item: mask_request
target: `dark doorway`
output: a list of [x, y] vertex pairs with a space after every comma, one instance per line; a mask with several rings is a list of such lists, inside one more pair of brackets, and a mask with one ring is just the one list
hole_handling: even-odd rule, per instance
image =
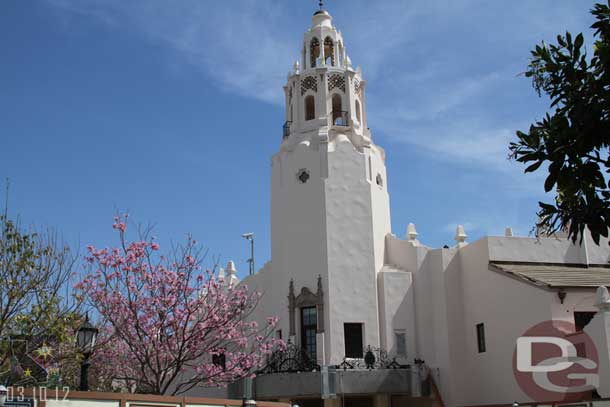
[[344, 323], [345, 357], [352, 358], [363, 358], [363, 332], [361, 323]]

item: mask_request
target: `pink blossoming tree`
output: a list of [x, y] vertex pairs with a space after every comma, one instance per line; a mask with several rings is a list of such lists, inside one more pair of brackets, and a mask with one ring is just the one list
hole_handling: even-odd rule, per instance
[[227, 285], [211, 271], [202, 271], [200, 252], [194, 240], [189, 238], [184, 246], [174, 249], [169, 257], [159, 255], [159, 245], [145, 234], [139, 241], [126, 242], [126, 216], [115, 218], [114, 228], [120, 236], [120, 247], [109, 249], [96, 249], [90, 245], [86, 259], [91, 268], [85, 278], [77, 286], [100, 316], [103, 324], [99, 348], [94, 355], [94, 363], [102, 375], [118, 380], [132, 390], [145, 393], [179, 395], [198, 385], [221, 386], [250, 375], [265, 362], [266, 356], [285, 343], [272, 337], [273, 328], [277, 322], [277, 317], [268, 317], [265, 327], [248, 320], [261, 294], [249, 292], [244, 285]]

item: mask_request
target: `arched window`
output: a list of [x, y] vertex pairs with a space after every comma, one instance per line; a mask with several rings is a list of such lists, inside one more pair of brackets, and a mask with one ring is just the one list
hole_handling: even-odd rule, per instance
[[312, 68], [317, 66], [316, 65], [316, 61], [320, 54], [320, 43], [318, 39], [314, 37], [311, 41], [310, 46], [310, 64]]
[[305, 119], [306, 121], [315, 119], [315, 100], [313, 95], [309, 95], [305, 97]]
[[340, 95], [336, 93], [332, 95], [332, 121], [333, 125], [342, 125], [342, 99]]
[[325, 63], [328, 65], [330, 62], [330, 65], [335, 66], [335, 62], [334, 45], [333, 41], [330, 37], [326, 37], [324, 41], [324, 53]]
[[358, 122], [361, 123], [361, 110], [360, 103], [357, 99], [355, 102], [356, 117]]

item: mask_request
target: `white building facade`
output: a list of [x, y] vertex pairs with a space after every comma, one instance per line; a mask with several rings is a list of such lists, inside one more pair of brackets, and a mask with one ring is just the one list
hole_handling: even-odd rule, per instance
[[[281, 318], [275, 335], [289, 341], [299, 353], [257, 377], [254, 384], [257, 399], [297, 401], [303, 407], [311, 405], [380, 406], [435, 405], [463, 406], [533, 401], [514, 379], [512, 358], [516, 339], [530, 327], [547, 320], [564, 320], [584, 325], [597, 310], [595, 292], [599, 285], [610, 285], [609, 253], [607, 241], [597, 246], [588, 238], [580, 245], [555, 236], [533, 238], [512, 236], [486, 237], [468, 245], [463, 228], [458, 228], [455, 247], [432, 249], [420, 243], [414, 225], [409, 225], [404, 240], [392, 234], [384, 150], [375, 144], [366, 120], [366, 82], [360, 69], [352, 66], [342, 36], [325, 10], [315, 12], [301, 48], [301, 62], [296, 62], [285, 87], [286, 117], [281, 145], [271, 161], [271, 261], [255, 274], [244, 279], [249, 288], [264, 293], [254, 318], [277, 315]], [[322, 400], [320, 367], [338, 366], [335, 387], [336, 398]], [[368, 349], [375, 359], [368, 369], [366, 357]], [[311, 363], [308, 369], [298, 364], [305, 360]]]

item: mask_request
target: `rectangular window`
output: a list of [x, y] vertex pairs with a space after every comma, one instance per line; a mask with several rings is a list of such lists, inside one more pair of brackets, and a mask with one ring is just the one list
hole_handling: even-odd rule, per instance
[[361, 323], [345, 323], [344, 326], [345, 355], [345, 357], [350, 358], [363, 358], [363, 324]]
[[395, 331], [395, 338], [396, 354], [400, 356], [406, 356], [407, 354], [406, 341], [406, 333], [403, 331]]
[[486, 352], [485, 331], [484, 325], [485, 324], [481, 323], [476, 325], [477, 336], [478, 350], [479, 353], [483, 353]]
[[281, 330], [277, 330], [276, 333], [276, 339], [281, 339], [279, 340], [283, 339], [282, 336], [282, 330], [280, 329]]
[[574, 318], [575, 326], [577, 331], [582, 331], [589, 323], [592, 320], [596, 313], [594, 312], [583, 312], [575, 311], [574, 314]]
[[317, 328], [317, 310], [315, 306], [311, 307], [307, 307], [301, 308], [301, 346], [307, 353], [310, 358], [314, 361], [317, 359], [317, 344], [316, 340]]

